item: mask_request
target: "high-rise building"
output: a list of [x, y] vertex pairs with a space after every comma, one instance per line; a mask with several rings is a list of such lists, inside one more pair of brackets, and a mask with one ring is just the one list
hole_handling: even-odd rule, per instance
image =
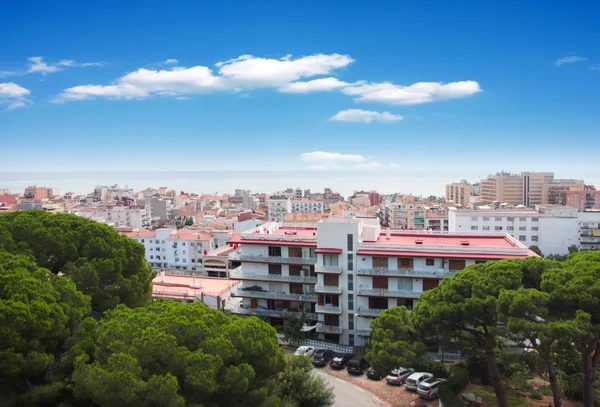
[[458, 183], [453, 183], [445, 185], [445, 197], [447, 201], [451, 201], [455, 205], [459, 205], [464, 207], [468, 205], [470, 201], [470, 197], [474, 194], [473, 186], [465, 180], [462, 180]]
[[494, 175], [489, 175], [486, 179], [481, 179], [480, 186], [480, 196], [483, 201], [490, 202], [494, 202], [507, 203], [513, 205], [521, 204], [523, 199], [523, 182], [520, 175], [511, 174], [503, 171]]
[[600, 210], [600, 191], [595, 190], [595, 187], [591, 186], [587, 186], [582, 190], [567, 190], [555, 192], [555, 203], [559, 205], [563, 205], [576, 208], [580, 212], [588, 210]]

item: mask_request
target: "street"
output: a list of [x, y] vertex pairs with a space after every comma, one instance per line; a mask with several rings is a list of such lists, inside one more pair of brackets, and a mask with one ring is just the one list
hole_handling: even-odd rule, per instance
[[345, 380], [336, 377], [315, 369], [313, 374], [316, 374], [323, 378], [332, 387], [335, 395], [334, 407], [359, 407], [368, 406], [389, 407], [389, 404], [380, 399], [372, 393], [353, 384]]

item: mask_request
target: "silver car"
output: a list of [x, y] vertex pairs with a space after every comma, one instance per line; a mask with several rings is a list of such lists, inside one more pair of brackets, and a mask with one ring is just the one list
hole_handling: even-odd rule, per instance
[[405, 368], [401, 367], [393, 370], [386, 378], [386, 383], [393, 385], [401, 385], [415, 370], [411, 368]]
[[418, 393], [420, 397], [428, 399], [435, 399], [438, 395], [439, 385], [446, 381], [443, 379], [435, 378], [431, 378], [425, 380], [420, 383], [417, 389], [417, 393]]
[[405, 387], [410, 390], [416, 391], [421, 383], [423, 381], [434, 377], [434, 375], [430, 373], [421, 372], [417, 372], [412, 374], [405, 380]]

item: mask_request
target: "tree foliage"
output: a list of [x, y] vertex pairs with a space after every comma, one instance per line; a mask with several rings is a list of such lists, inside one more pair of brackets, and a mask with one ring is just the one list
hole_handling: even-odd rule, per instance
[[258, 406], [267, 400], [269, 379], [283, 369], [285, 361], [279, 349], [274, 329], [256, 318], [241, 318], [227, 315], [207, 307], [200, 303], [184, 304], [173, 302], [157, 301], [144, 308], [132, 309], [122, 306], [106, 313], [105, 318], [100, 324], [94, 355], [80, 355], [75, 363], [74, 393], [77, 398], [101, 406], [126, 405], [148, 405], [148, 391], [159, 386], [171, 404], [151, 404], [156, 405], [196, 405], [213, 406], [226, 405], [235, 406], [239, 405]]
[[45, 372], [56, 359], [81, 320], [90, 313], [90, 299], [77, 290], [74, 284], [68, 280], [53, 274], [48, 270], [37, 266], [32, 259], [24, 255], [17, 255], [0, 252], [0, 399], [13, 397], [27, 390], [32, 386], [44, 384]]
[[407, 367], [413, 365], [416, 359], [420, 357], [424, 354], [426, 349], [424, 345], [420, 342], [421, 338], [413, 325], [406, 307], [395, 307], [384, 311], [380, 317], [375, 319], [371, 324], [371, 331], [372, 341], [371, 345], [367, 350], [365, 356], [367, 360], [378, 372], [387, 373], [394, 369], [402, 366]]
[[284, 320], [283, 330], [284, 340], [292, 344], [297, 344], [303, 340], [307, 338], [307, 333], [303, 329], [304, 325], [309, 322], [309, 318], [303, 313], [299, 317], [293, 316]]
[[56, 274], [62, 272], [68, 276], [84, 294], [91, 296], [93, 310], [103, 312], [121, 303], [133, 307], [143, 305], [149, 301], [151, 294], [151, 282], [154, 275], [150, 267], [146, 264], [143, 246], [133, 240], [119, 234], [112, 228], [74, 215], [52, 214], [39, 211], [25, 211], [0, 215], [0, 250], [32, 256], [39, 267], [47, 268]]

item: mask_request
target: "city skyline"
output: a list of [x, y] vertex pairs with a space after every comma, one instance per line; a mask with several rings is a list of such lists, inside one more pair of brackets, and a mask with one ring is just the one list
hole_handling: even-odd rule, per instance
[[[362, 2], [351, 8], [338, 4], [304, 3], [233, 4], [208, 8], [188, 5], [175, 11], [111, 3], [107, 14], [89, 4], [35, 6], [36, 25], [27, 23], [23, 17], [27, 2], [5, 6], [7, 21], [0, 30], [5, 37], [23, 38], [18, 45], [3, 43], [0, 67], [0, 132], [4, 153], [0, 171], [93, 171], [208, 170], [225, 167], [229, 170], [309, 171], [319, 178], [323, 172], [346, 171], [398, 175], [423, 168], [440, 174], [456, 168], [483, 176], [497, 168], [526, 167], [531, 171], [574, 172], [594, 184], [600, 181], [599, 173], [591, 166], [595, 151], [580, 147], [597, 140], [600, 55], [595, 46], [600, 37], [591, 18], [593, 6], [527, 5], [506, 2], [497, 7], [459, 3], [430, 10], [421, 6], [389, 4], [379, 11]], [[69, 28], [69, 37], [55, 30], [56, 24]], [[136, 19], [125, 19], [135, 9]]]

